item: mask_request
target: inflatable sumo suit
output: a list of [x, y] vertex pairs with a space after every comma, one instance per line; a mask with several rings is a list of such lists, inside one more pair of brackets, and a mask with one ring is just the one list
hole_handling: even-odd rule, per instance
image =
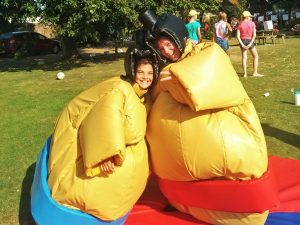
[[[187, 40], [188, 34], [181, 20], [175, 16], [164, 14], [156, 19], [154, 14], [148, 10], [139, 17], [145, 28], [150, 29], [155, 39], [163, 34], [172, 37], [182, 53], [181, 57], [175, 64], [163, 59], [167, 66], [162, 70], [169, 70], [172, 76], [160, 76], [153, 94], [154, 102], [149, 117], [146, 136], [150, 146], [151, 160], [154, 172], [161, 180], [178, 181], [182, 182], [208, 180], [249, 180], [262, 177], [268, 168], [268, 163], [266, 145], [260, 122], [254, 107], [238, 78], [229, 58], [217, 44], [211, 43], [198, 44], [193, 48], [191, 43]], [[182, 212], [190, 214], [200, 220], [213, 224], [226, 224], [230, 225], [249, 224], [254, 225], [264, 224], [268, 214], [268, 210], [250, 213], [223, 211], [190, 206], [177, 202], [176, 199], [168, 199], [172, 205]], [[155, 47], [154, 43], [148, 42], [149, 46]], [[177, 190], [179, 196], [181, 190]]]
[[[147, 104], [146, 91], [140, 89], [134, 81], [134, 63], [140, 57], [154, 57], [151, 52], [133, 47], [128, 49], [125, 60], [126, 77], [119, 77], [113, 78], [88, 89], [77, 96], [69, 103], [58, 118], [52, 138], [48, 167], [48, 184], [51, 190], [52, 198], [60, 204], [71, 208], [78, 209], [106, 221], [116, 220], [129, 212], [144, 190], [149, 173], [147, 149], [145, 138], [147, 113], [145, 104]], [[101, 173], [99, 165], [102, 161], [112, 157], [116, 165], [114, 173], [109, 174]]]

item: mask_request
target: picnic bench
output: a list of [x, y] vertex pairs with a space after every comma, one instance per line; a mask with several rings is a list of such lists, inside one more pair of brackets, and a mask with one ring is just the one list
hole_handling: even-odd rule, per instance
[[273, 33], [275, 32], [272, 30], [259, 30], [258, 32], [257, 30], [257, 35], [255, 40], [255, 44], [267, 44], [267, 41], [270, 40], [272, 44], [275, 44], [275, 40], [282, 40], [283, 43], [285, 43], [285, 34], [280, 34], [277, 32]]
[[256, 44], [262, 44], [260, 43], [264, 44], [262, 45], [267, 44], [267, 40], [271, 40], [272, 44], [275, 44], [275, 41], [276, 35], [270, 35], [264, 36], [258, 35], [260, 36], [256, 36], [255, 43]]

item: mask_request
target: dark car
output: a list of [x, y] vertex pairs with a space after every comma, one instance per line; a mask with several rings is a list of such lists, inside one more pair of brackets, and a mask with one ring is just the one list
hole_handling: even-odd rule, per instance
[[19, 31], [17, 32], [13, 32], [5, 33], [0, 35], [0, 53], [7, 55], [14, 55], [18, 50], [23, 51], [24, 51], [29, 54], [30, 54], [52, 53], [57, 54], [60, 50], [60, 44], [58, 41], [50, 39], [46, 37], [41, 34], [35, 32], [25, 31]]

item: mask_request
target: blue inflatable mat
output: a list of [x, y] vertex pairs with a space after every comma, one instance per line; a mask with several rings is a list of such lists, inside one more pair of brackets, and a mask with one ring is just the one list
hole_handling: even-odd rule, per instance
[[266, 222], [265, 225], [300, 225], [300, 213], [276, 212], [277, 213], [273, 212], [275, 213], [270, 213]]
[[125, 222], [128, 215], [125, 216], [117, 220], [109, 222], [103, 221], [90, 215], [78, 210], [71, 209], [58, 204], [51, 197], [49, 188], [47, 182], [47, 163], [51, 141], [51, 136], [47, 141], [44, 147], [39, 154], [37, 159], [33, 182], [31, 193], [31, 212], [34, 219], [38, 225], [123, 225]]

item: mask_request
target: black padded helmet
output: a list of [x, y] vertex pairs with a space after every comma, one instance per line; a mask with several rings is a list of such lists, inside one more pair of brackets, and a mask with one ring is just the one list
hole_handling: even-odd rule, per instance
[[153, 66], [154, 74], [153, 78], [153, 82], [154, 84], [159, 74], [159, 70], [157, 56], [146, 44], [146, 43], [145, 39], [150, 36], [149, 31], [145, 30], [137, 30], [134, 35], [135, 44], [129, 47], [128, 48], [125, 55], [124, 65], [126, 76], [129, 80], [134, 81], [135, 77], [135, 70], [137, 61], [142, 58], [146, 58], [150, 60], [152, 62]]
[[183, 21], [179, 18], [173, 15], [168, 14], [164, 14], [156, 18], [155, 15], [151, 9], [149, 9], [140, 14], [139, 17], [140, 22], [144, 25], [145, 28], [149, 30], [154, 37], [155, 39], [163, 35], [166, 35], [172, 38], [176, 44], [179, 49], [181, 53], [183, 53], [185, 46], [186, 41], [188, 37], [188, 32]]

